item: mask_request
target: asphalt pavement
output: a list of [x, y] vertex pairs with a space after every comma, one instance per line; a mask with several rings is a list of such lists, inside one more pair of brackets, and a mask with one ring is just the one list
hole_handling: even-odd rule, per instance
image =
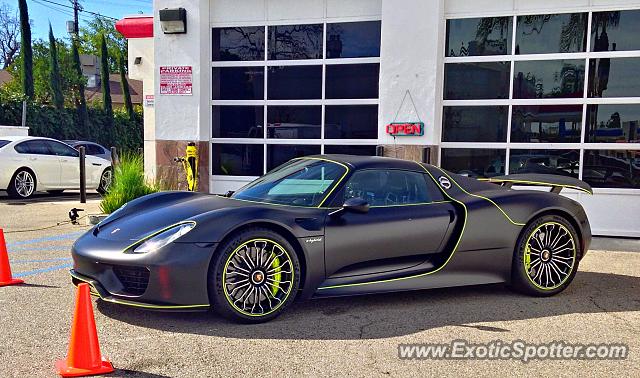
[[[389, 376], [415, 377], [430, 376], [552, 376], [563, 377], [586, 376], [640, 376], [640, 253], [593, 250], [585, 258], [574, 281], [566, 291], [552, 298], [533, 298], [513, 293], [502, 285], [457, 288], [310, 301], [296, 304], [275, 321], [259, 325], [242, 325], [231, 323], [210, 313], [168, 313], [152, 312], [105, 303], [95, 303], [94, 308], [102, 353], [112, 360], [118, 371], [108, 376], [127, 377], [332, 376], [368, 377]], [[70, 207], [84, 208], [89, 213], [98, 213], [98, 196], [91, 196], [87, 204], [80, 205], [72, 195], [33, 201], [10, 201], [0, 197], [0, 225], [5, 231], [14, 276], [26, 280], [26, 285], [0, 288], [0, 377], [55, 377], [54, 362], [67, 354], [75, 291], [67, 272], [72, 263], [69, 254], [70, 245], [88, 226], [65, 224], [42, 230], [29, 231], [65, 222]], [[402, 360], [398, 358], [398, 343], [449, 343], [457, 338], [476, 343], [498, 340], [507, 342], [520, 339], [532, 343], [562, 340], [572, 343], [627, 343], [631, 349], [628, 359], [621, 361], [502, 361]]]

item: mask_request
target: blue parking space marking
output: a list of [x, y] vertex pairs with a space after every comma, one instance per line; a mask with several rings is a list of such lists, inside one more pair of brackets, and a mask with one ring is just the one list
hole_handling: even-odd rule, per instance
[[7, 247], [10, 248], [17, 246], [33, 244], [43, 242], [55, 241], [75, 239], [84, 233], [86, 231], [79, 231], [81, 232], [76, 232], [46, 237], [37, 238], [20, 241], [15, 242], [7, 243]]
[[48, 246], [38, 247], [29, 246], [18, 248], [9, 248], [9, 253], [14, 252], [27, 252], [34, 251], [32, 252], [43, 251], [58, 251], [56, 250], [65, 251], [69, 251], [71, 247], [67, 244], [63, 244], [61, 245]]
[[71, 268], [74, 264], [66, 264], [62, 265], [58, 265], [46, 268], [32, 270], [24, 272], [14, 273], [13, 276], [15, 278], [19, 278], [29, 276], [37, 275], [43, 273], [59, 270], [67, 268]]
[[65, 257], [63, 258], [42, 259], [30, 260], [17, 260], [10, 262], [13, 264], [18, 264], [35, 263], [54, 262], [71, 260], [71, 257]]

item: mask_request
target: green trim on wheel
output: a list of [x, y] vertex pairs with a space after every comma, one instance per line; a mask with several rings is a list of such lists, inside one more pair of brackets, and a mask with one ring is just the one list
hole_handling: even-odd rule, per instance
[[529, 235], [526, 242], [524, 251], [523, 262], [524, 273], [530, 282], [538, 289], [547, 291], [556, 289], [564, 284], [570, 278], [576, 263], [577, 253], [576, 242], [572, 233], [565, 225], [555, 221], [548, 221], [535, 228]]
[[[267, 238], [255, 238], [244, 242], [234, 249], [226, 260], [222, 274], [222, 287], [227, 301], [230, 306], [242, 315], [254, 317], [260, 317], [268, 315], [279, 309], [287, 300], [291, 294], [295, 278], [295, 270], [293, 261], [288, 251], [277, 242]], [[242, 301], [242, 308], [235, 304]], [[271, 243], [271, 251], [266, 250]], [[249, 300], [250, 310], [246, 307]], [[286, 265], [290, 266], [288, 270], [284, 269]], [[254, 257], [249, 253], [254, 250]], [[288, 285], [284, 289], [281, 284]], [[243, 250], [245, 254], [240, 254]], [[277, 248], [280, 253], [276, 252]]]

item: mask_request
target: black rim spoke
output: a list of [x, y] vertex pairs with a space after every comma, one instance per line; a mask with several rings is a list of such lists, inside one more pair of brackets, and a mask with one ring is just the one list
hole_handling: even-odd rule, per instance
[[286, 250], [276, 243], [266, 239], [256, 239], [243, 244], [234, 251], [228, 259], [223, 276], [224, 290], [229, 302], [235, 309], [244, 314], [254, 316], [266, 315], [274, 311], [283, 304], [292, 290], [294, 279], [293, 265], [290, 257]]
[[525, 270], [530, 280], [538, 287], [544, 289], [552, 289], [556, 288], [565, 282], [571, 274], [575, 264], [576, 246], [573, 236], [568, 229], [559, 223], [553, 222], [549, 222], [540, 226], [533, 231], [528, 240], [525, 249]]

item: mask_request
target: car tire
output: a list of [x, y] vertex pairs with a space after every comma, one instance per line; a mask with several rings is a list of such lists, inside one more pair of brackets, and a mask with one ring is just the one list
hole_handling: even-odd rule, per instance
[[61, 195], [64, 191], [65, 190], [48, 190], [47, 193], [49, 193], [51, 195], [58, 196], [56, 195]]
[[512, 288], [522, 293], [534, 296], [542, 297], [555, 295], [564, 290], [574, 278], [579, 266], [580, 240], [574, 227], [566, 218], [556, 215], [544, 215], [533, 220], [525, 226], [518, 240], [514, 254], [512, 268]]
[[27, 199], [31, 197], [36, 191], [37, 186], [37, 182], [35, 174], [29, 169], [25, 168], [21, 168], [16, 171], [12, 177], [7, 190], [9, 197], [16, 199]]
[[99, 185], [97, 189], [96, 189], [98, 193], [105, 195], [113, 182], [113, 172], [112, 168], [106, 168], [101, 175]]
[[218, 314], [233, 321], [244, 323], [262, 323], [273, 319], [281, 314], [293, 302], [300, 284], [300, 264], [293, 247], [282, 235], [265, 228], [249, 228], [234, 235], [220, 245], [212, 260], [209, 270], [209, 294], [212, 307]]

